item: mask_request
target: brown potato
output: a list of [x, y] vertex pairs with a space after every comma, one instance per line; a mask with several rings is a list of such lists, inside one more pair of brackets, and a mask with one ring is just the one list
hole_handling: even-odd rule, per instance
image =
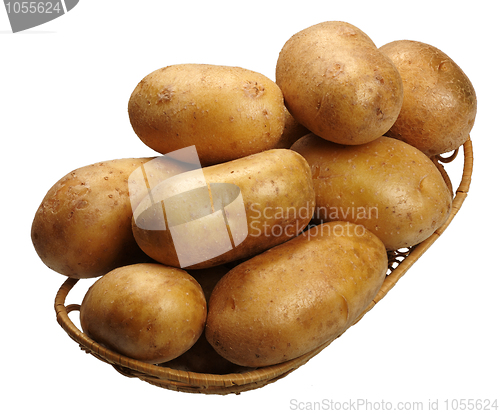
[[305, 159], [297, 153], [288, 149], [274, 149], [225, 163], [208, 167], [182, 175], [152, 188], [151, 198], [158, 201], [154, 205], [147, 199], [134, 211], [133, 232], [138, 245], [154, 260], [167, 265], [186, 268], [205, 268], [231, 262], [254, 255], [294, 237], [307, 225], [313, 215], [315, 199], [310, 168]]
[[391, 60], [381, 53], [370, 38], [358, 28], [348, 23], [334, 21], [321, 23], [307, 28], [292, 36], [285, 44], [279, 55], [276, 67], [276, 81], [282, 90], [287, 108], [296, 120], [318, 136], [336, 143], [351, 145], [369, 142], [383, 135], [394, 123], [399, 113], [403, 100], [403, 89], [400, 75]]
[[90, 288], [83, 299], [80, 310], [80, 320], [83, 332], [97, 342], [125, 356], [149, 363], [162, 363], [175, 358], [188, 350], [197, 341], [204, 329], [207, 311], [205, 297], [202, 289], [196, 280], [183, 270], [152, 263], [136, 264], [115, 269], [96, 281]]
[[291, 148], [304, 156], [311, 166], [316, 197], [315, 222], [345, 220], [363, 225], [380, 238], [388, 250], [394, 250], [415, 245], [426, 239], [445, 222], [451, 210], [452, 195], [442, 175], [432, 161], [419, 150], [399, 140], [387, 137], [382, 137], [369, 143], [357, 146], [345, 146], [326, 141], [310, 133], [296, 142]]
[[225, 162], [273, 148], [282, 135], [285, 120], [283, 96], [277, 84], [260, 73], [237, 67], [195, 64], [171, 65], [152, 72], [140, 82], [132, 93], [129, 101], [128, 110], [131, 124], [138, 137], [148, 146], [158, 152], [165, 154], [188, 146], [195, 145], [202, 166]]
[[298, 357], [335, 338], [344, 332], [368, 306], [379, 290], [385, 278], [388, 262], [385, 247], [379, 239], [360, 225], [344, 222], [330, 222], [312, 228], [303, 234], [248, 260], [229, 271], [216, 286], [210, 299], [205, 332], [208, 341], [220, 355], [238, 365], [253, 367], [272, 365]]
[[477, 98], [472, 84], [460, 67], [448, 56], [436, 47], [421, 42], [406, 40], [400, 40], [383, 45], [379, 50], [393, 61], [402, 77], [404, 94], [403, 105], [397, 120], [386, 135], [392, 137], [397, 138], [414, 146], [429, 156], [440, 154], [454, 150], [461, 146], [467, 139], [474, 124], [477, 110]]
[[131, 172], [150, 160], [150, 157], [149, 158], [123, 159], [102, 162], [76, 169], [63, 177], [47, 192], [36, 213], [32, 224], [31, 235], [34, 247], [43, 262], [54, 271], [73, 278], [86, 278], [100, 276], [119, 266], [147, 260], [147, 256], [141, 251], [134, 239], [130, 223], [132, 215], [128, 189], [128, 179]]

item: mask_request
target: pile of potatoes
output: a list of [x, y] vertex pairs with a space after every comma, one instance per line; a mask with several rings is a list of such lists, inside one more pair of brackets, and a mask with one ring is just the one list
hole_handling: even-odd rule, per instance
[[[246, 68], [182, 63], [161, 68], [144, 77], [132, 92], [128, 105], [131, 126], [143, 143], [159, 153], [158, 157], [122, 159], [100, 162], [71, 171], [48, 191], [34, 217], [31, 236], [36, 252], [48, 268], [71, 278], [98, 278], [86, 293], [79, 312], [82, 330], [92, 339], [110, 349], [137, 360], [197, 372], [228, 373], [281, 363], [305, 354], [344, 332], [369, 305], [382, 285], [388, 271], [388, 251], [414, 246], [429, 237], [451, 214], [452, 191], [431, 157], [459, 148], [466, 141], [473, 126], [477, 108], [475, 92], [469, 79], [454, 61], [434, 46], [415, 41], [398, 40], [378, 48], [363, 31], [346, 22], [328, 21], [307, 28], [289, 38], [277, 58], [275, 81]], [[187, 147], [195, 148], [195, 158], [185, 157]]]

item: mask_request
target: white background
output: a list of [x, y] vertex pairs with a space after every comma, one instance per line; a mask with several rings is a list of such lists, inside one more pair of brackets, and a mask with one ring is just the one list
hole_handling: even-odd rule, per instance
[[[498, 32], [495, 28], [497, 12], [491, 1], [458, 2], [454, 1], [251, 1], [110, 1], [82, 0], [72, 11], [58, 19], [25, 32], [12, 34], [4, 8], [0, 7], [0, 136], [2, 141], [1, 184], [2, 240], [1, 340], [2, 412], [37, 412], [48, 409], [73, 413], [192, 412], [199, 410], [245, 413], [297, 411], [309, 402], [367, 400], [374, 403], [422, 402], [425, 409], [438, 399], [439, 411], [445, 411], [445, 399], [500, 399], [499, 322], [499, 267], [496, 261], [499, 229], [497, 204], [498, 154]], [[113, 368], [82, 352], [57, 323], [52, 301], [65, 278], [43, 266], [31, 245], [30, 229], [34, 214], [46, 191], [62, 176], [78, 167], [104, 160], [157, 155], [136, 137], [128, 121], [127, 104], [133, 88], [145, 75], [163, 66], [181, 63], [205, 63], [239, 66], [262, 73], [274, 80], [274, 69], [280, 49], [291, 35], [309, 26], [327, 20], [343, 20], [358, 26], [379, 46], [396, 39], [420, 40], [440, 48], [459, 64], [472, 81], [478, 97], [478, 113], [472, 134], [475, 162], [470, 195], [446, 232], [362, 321], [310, 362], [276, 383], [236, 396], [193, 395], [166, 390], [118, 374]], [[456, 188], [460, 175], [462, 152], [450, 172]], [[81, 301], [83, 289], [68, 301]]]

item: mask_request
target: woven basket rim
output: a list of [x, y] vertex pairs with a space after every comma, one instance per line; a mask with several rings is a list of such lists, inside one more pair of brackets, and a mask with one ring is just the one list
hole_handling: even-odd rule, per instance
[[[199, 373], [179, 370], [147, 363], [126, 357], [108, 349], [86, 336], [72, 321], [69, 316], [70, 312], [79, 310], [80, 305], [75, 304], [65, 305], [66, 298], [71, 289], [75, 286], [79, 279], [67, 278], [58, 291], [55, 299], [54, 306], [58, 323], [74, 341], [80, 344], [82, 349], [116, 368], [118, 372], [127, 376], [139, 378], [154, 385], [173, 390], [196, 393], [219, 394], [239, 393], [245, 391], [261, 387], [287, 375], [305, 363], [320, 352], [341, 335], [330, 340], [314, 350], [297, 358], [276, 365], [253, 369], [243, 373], [217, 374]], [[473, 155], [472, 142], [469, 135], [468, 140], [462, 145], [464, 156], [464, 163], [461, 181], [454, 195], [451, 212], [446, 222], [427, 239], [403, 253], [395, 255], [403, 257], [394, 269], [388, 269], [388, 274], [379, 292], [363, 313], [348, 327], [344, 331], [355, 324], [382, 299], [417, 260], [422, 256], [447, 228], [462, 206], [470, 187], [473, 164]], [[458, 149], [449, 157], [437, 156], [432, 158], [434, 162], [448, 163], [454, 160], [458, 154]]]

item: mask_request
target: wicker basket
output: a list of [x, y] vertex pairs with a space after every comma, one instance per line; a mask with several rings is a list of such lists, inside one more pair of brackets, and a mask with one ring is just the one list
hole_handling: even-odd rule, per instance
[[[256, 369], [245, 372], [219, 375], [182, 371], [138, 361], [109, 350], [91, 339], [75, 326], [68, 315], [71, 311], [79, 310], [80, 305], [65, 305], [65, 301], [68, 294], [79, 280], [68, 278], [60, 288], [55, 299], [55, 309], [58, 322], [71, 338], [77, 342], [84, 351], [113, 366], [117, 371], [126, 376], [140, 379], [156, 386], [172, 390], [194, 393], [217, 394], [223, 395], [233, 393], [238, 394], [244, 391], [259, 388], [282, 378], [302, 365], [330, 344], [333, 340], [298, 358], [276, 365]], [[473, 164], [472, 142], [470, 138], [463, 145], [464, 160], [463, 171], [461, 182], [455, 193], [451, 213], [445, 224], [438, 229], [425, 241], [408, 249], [393, 252], [389, 252], [389, 265], [386, 278], [379, 292], [370, 305], [354, 323], [356, 323], [384, 297], [394, 286], [397, 282], [436, 240], [446, 229], [461, 207], [467, 195], [469, 189]], [[451, 184], [442, 164], [453, 161], [458, 153], [458, 149], [448, 158], [436, 157], [432, 158], [449, 184]]]

